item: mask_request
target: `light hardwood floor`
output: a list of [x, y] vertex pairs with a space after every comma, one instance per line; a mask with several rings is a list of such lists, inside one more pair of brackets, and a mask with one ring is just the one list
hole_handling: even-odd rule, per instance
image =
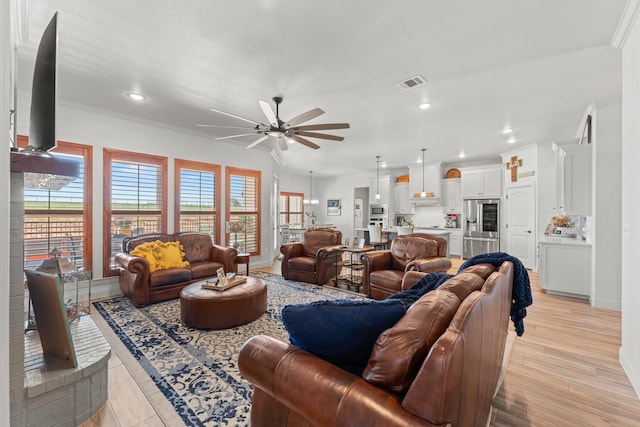
[[[524, 335], [515, 339], [507, 371], [501, 388], [495, 399], [491, 426], [640, 426], [640, 402], [618, 361], [621, 325], [620, 312], [594, 308], [586, 301], [546, 294], [538, 287], [538, 274], [530, 272], [534, 303], [528, 310]], [[109, 367], [109, 400], [103, 409], [82, 426], [88, 427], [103, 426], [184, 426], [142, 370], [136, 367], [130, 356], [98, 314], [92, 309], [92, 314], [114, 348]], [[260, 270], [280, 274], [280, 267], [276, 260], [272, 267]], [[456, 272], [461, 260], [455, 258], [450, 273]]]

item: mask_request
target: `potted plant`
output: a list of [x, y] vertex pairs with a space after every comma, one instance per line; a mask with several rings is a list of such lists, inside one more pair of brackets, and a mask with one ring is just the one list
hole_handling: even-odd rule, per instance
[[400, 235], [412, 234], [413, 232], [414, 223], [413, 220], [409, 219], [404, 221], [404, 225], [402, 226], [397, 226], [397, 234]]

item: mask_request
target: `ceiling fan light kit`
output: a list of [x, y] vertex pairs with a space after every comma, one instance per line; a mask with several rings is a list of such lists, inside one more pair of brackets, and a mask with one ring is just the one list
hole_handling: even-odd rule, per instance
[[246, 133], [214, 138], [216, 140], [233, 139], [238, 137], [254, 135], [262, 135], [258, 139], [249, 144], [246, 148], [253, 148], [270, 137], [276, 138], [279, 149], [285, 152], [288, 148], [287, 141], [298, 143], [312, 149], [320, 149], [319, 145], [306, 138], [315, 138], [336, 141], [343, 141], [345, 137], [309, 131], [346, 129], [351, 126], [347, 123], [332, 123], [301, 126], [300, 125], [325, 113], [318, 107], [298, 115], [286, 122], [279, 118], [279, 105], [284, 101], [282, 97], [277, 96], [272, 98], [276, 106], [275, 113], [267, 101], [257, 101], [265, 116], [268, 124], [258, 122], [216, 109], [210, 108], [211, 111], [254, 124], [253, 128], [247, 127], [243, 128], [231, 126], [197, 125], [201, 127], [220, 128], [229, 128], [248, 129]]

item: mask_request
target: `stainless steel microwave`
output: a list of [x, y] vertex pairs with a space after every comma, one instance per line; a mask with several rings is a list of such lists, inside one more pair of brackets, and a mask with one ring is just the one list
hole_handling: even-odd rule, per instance
[[384, 216], [388, 215], [388, 205], [386, 204], [373, 204], [371, 205], [370, 206], [370, 216], [378, 216], [376, 217]]

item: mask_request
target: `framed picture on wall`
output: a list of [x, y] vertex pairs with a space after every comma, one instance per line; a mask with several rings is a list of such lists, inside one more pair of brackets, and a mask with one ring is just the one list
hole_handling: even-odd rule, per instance
[[337, 216], [341, 215], [341, 210], [340, 199], [329, 199], [327, 202], [327, 215], [330, 216]]

